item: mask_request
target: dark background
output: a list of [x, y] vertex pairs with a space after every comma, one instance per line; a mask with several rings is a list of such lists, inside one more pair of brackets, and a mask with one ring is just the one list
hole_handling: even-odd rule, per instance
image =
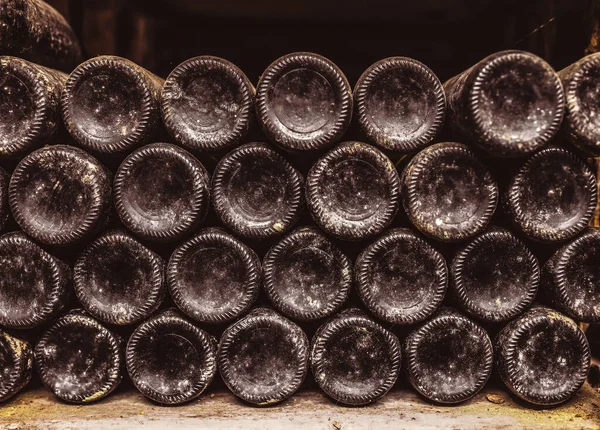
[[340, 66], [352, 84], [369, 65], [384, 57], [398, 55], [413, 57], [429, 65], [443, 81], [493, 52], [502, 49], [521, 49], [533, 52], [546, 59], [558, 70], [583, 56], [590, 44], [598, 43], [590, 37], [600, 14], [597, 0], [290, 0], [47, 0], [67, 17], [82, 42], [86, 55], [115, 54], [129, 58], [164, 78], [177, 64], [190, 57], [209, 54], [225, 58], [240, 66], [254, 84], [265, 68], [280, 55], [295, 51], [312, 51], [328, 57]]

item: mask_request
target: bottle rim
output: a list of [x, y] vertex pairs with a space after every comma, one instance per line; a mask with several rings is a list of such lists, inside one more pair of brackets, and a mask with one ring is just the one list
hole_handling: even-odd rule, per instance
[[[558, 261], [554, 270], [550, 271], [551, 275], [554, 279], [559, 300], [557, 302], [562, 310], [567, 316], [576, 320], [588, 323], [596, 323], [600, 322], [600, 312], [594, 312], [594, 317], [580, 310], [574, 305], [572, 297], [569, 293], [568, 281], [570, 280], [566, 267], [570, 260], [577, 255], [581, 251], [581, 247], [591, 242], [596, 244], [600, 249], [600, 231], [596, 228], [590, 227], [575, 239], [556, 251], [555, 255]], [[544, 269], [548, 272], [548, 263]], [[592, 313], [594, 308], [592, 304]]]
[[[131, 150], [146, 142], [156, 127], [156, 115], [159, 109], [157, 96], [154, 92], [154, 84], [149, 72], [127, 59], [121, 57], [109, 55], [102, 55], [85, 61], [75, 68], [68, 78], [61, 94], [61, 107], [63, 122], [68, 132], [84, 149], [101, 154], [121, 154]], [[117, 140], [98, 137], [93, 136], [77, 127], [72, 115], [72, 99], [73, 93], [84, 80], [106, 69], [123, 74], [134, 81], [137, 87], [141, 91], [140, 106], [140, 114], [136, 126], [124, 137]]]
[[[211, 56], [198, 56], [184, 61], [174, 68], [164, 82], [161, 93], [161, 110], [163, 122], [171, 136], [183, 146], [190, 150], [199, 151], [217, 151], [231, 148], [239, 143], [247, 133], [249, 129], [254, 109], [254, 88], [244, 72], [232, 63], [222, 58]], [[240, 90], [242, 99], [241, 106], [236, 118], [234, 127], [223, 134], [220, 130], [214, 130], [206, 133], [192, 132], [179, 125], [177, 112], [172, 105], [172, 99], [177, 98], [176, 94], [182, 91], [181, 81], [188, 76], [201, 73], [203, 71], [216, 71], [220, 72]]]
[[[361, 300], [369, 310], [379, 319], [393, 324], [406, 325], [414, 324], [426, 320], [440, 307], [448, 289], [448, 281], [449, 277], [447, 264], [442, 254], [427, 242], [410, 230], [401, 228], [390, 229], [366, 247], [357, 259], [354, 271], [357, 291]], [[371, 289], [373, 285], [370, 274], [373, 265], [380, 258], [380, 254], [385, 252], [403, 241], [417, 243], [421, 248], [433, 261], [435, 265], [434, 269], [437, 280], [436, 284], [431, 286], [433, 291], [433, 297], [426, 303], [421, 303], [417, 312], [409, 315], [405, 315], [390, 313], [388, 309], [380, 304], [372, 294]]]
[[[479, 392], [486, 384], [491, 374], [494, 360], [494, 356], [492, 343], [486, 331], [480, 326], [470, 319], [458, 313], [450, 314], [438, 314], [412, 332], [406, 340], [405, 349], [405, 355], [407, 363], [407, 370], [409, 377], [409, 381], [413, 387], [421, 394], [432, 401], [443, 404], [456, 404], [467, 400]], [[423, 385], [420, 381], [421, 372], [416, 359], [418, 346], [427, 336], [442, 329], [450, 326], [453, 324], [461, 324], [465, 329], [476, 333], [483, 341], [485, 345], [484, 360], [483, 366], [480, 370], [480, 374], [478, 380], [471, 388], [460, 393], [447, 394], [438, 392]]]
[[[455, 242], [471, 238], [484, 230], [488, 225], [497, 208], [499, 191], [497, 183], [489, 171], [474, 152], [464, 144], [453, 142], [441, 142], [430, 146], [415, 155], [405, 168], [402, 175], [402, 197], [403, 206], [408, 217], [414, 227], [426, 236], [442, 242]], [[480, 171], [484, 180], [479, 184], [482, 190], [486, 192], [485, 199], [477, 210], [481, 213], [477, 216], [473, 216], [460, 224], [466, 224], [466, 227], [453, 231], [445, 227], [443, 223], [439, 224], [426, 221], [419, 206], [419, 200], [422, 196], [416, 188], [421, 181], [422, 174], [427, 171], [430, 163], [435, 162], [437, 158], [443, 157], [448, 154], [453, 154], [470, 160]]]
[[7, 376], [4, 377], [0, 387], [0, 400], [5, 401], [16, 394], [20, 389], [28, 383], [32, 376], [33, 362], [33, 350], [30, 343], [12, 335], [0, 329], [0, 343], [4, 344], [4, 349], [10, 351], [11, 356], [14, 366]]
[[[519, 315], [533, 303], [540, 285], [541, 272], [538, 260], [525, 244], [509, 231], [504, 229], [494, 228], [480, 234], [458, 251], [452, 262], [450, 273], [453, 281], [451, 284], [458, 300], [467, 313], [480, 320], [493, 323], [505, 322]], [[493, 239], [504, 241], [514, 247], [518, 247], [529, 264], [533, 269], [528, 281], [528, 288], [518, 305], [500, 312], [493, 312], [478, 305], [465, 289], [463, 272], [469, 264], [468, 260], [472, 253], [477, 253], [478, 247]]]
[[[276, 309], [289, 318], [302, 321], [314, 321], [330, 316], [341, 308], [348, 298], [352, 283], [352, 272], [350, 259], [344, 254], [324, 235], [314, 227], [299, 227], [269, 249], [263, 260], [263, 287], [270, 301]], [[303, 243], [305, 239], [319, 240], [321, 247], [329, 249], [337, 265], [339, 265], [340, 282], [336, 285], [337, 293], [334, 298], [328, 301], [325, 306], [315, 310], [301, 309], [286, 302], [279, 292], [274, 280], [274, 276], [278, 271], [278, 259], [290, 249], [303, 249]], [[311, 245], [312, 249], [316, 245]]]
[[[73, 269], [73, 286], [76, 297], [84, 308], [94, 317], [108, 324], [121, 325], [128, 325], [140, 322], [151, 314], [160, 306], [165, 294], [164, 263], [160, 257], [128, 234], [121, 231], [109, 231], [96, 239], [79, 255]], [[87, 281], [87, 267], [91, 263], [95, 253], [111, 245], [128, 248], [137, 254], [137, 258], [146, 258], [151, 264], [149, 286], [150, 290], [145, 292], [144, 296], [145, 300], [143, 304], [129, 313], [124, 317], [101, 308], [95, 304], [93, 293], [93, 284]]]
[[[350, 124], [352, 116], [352, 94], [350, 84], [341, 70], [330, 60], [318, 54], [307, 52], [296, 52], [282, 56], [269, 65], [259, 79], [256, 91], [256, 108], [257, 118], [266, 135], [284, 149], [291, 151], [311, 151], [326, 148], [341, 138]], [[326, 132], [321, 128], [319, 133], [315, 136], [295, 136], [299, 133], [284, 132], [270, 119], [272, 109], [268, 100], [270, 89], [282, 75], [295, 68], [310, 68], [316, 71], [329, 82], [339, 102], [340, 109], [332, 125], [328, 126]]]
[[[472, 118], [474, 130], [477, 135], [476, 144], [487, 152], [507, 156], [519, 156], [531, 154], [543, 147], [555, 136], [559, 129], [563, 118], [565, 107], [564, 92], [560, 79], [552, 67], [541, 58], [529, 52], [517, 50], [507, 50], [490, 55], [480, 62], [482, 67], [471, 70], [476, 70], [468, 100], [468, 108]], [[506, 63], [511, 63], [517, 60], [525, 60], [548, 73], [554, 82], [550, 82], [556, 95], [555, 111], [550, 124], [542, 133], [530, 141], [520, 142], [521, 147], [513, 148], [507, 147], [505, 143], [498, 140], [485, 125], [486, 121], [482, 116], [482, 109], [481, 104], [485, 83], [497, 67]]]
[[[584, 78], [591, 70], [600, 68], [600, 53], [593, 53], [581, 59], [568, 68], [573, 67], [577, 68], [574, 74], [567, 79], [562, 80], [564, 86], [565, 96], [565, 112], [564, 123], [569, 132], [564, 134], [568, 140], [580, 149], [592, 155], [599, 156], [600, 154], [599, 135], [594, 127], [586, 126], [582, 118], [580, 100], [578, 94], [579, 86]], [[584, 142], [594, 142], [594, 146], [585, 144]], [[558, 73], [562, 78], [564, 70]]]
[[[418, 151], [431, 144], [442, 128], [446, 118], [446, 96], [441, 82], [430, 68], [415, 59], [396, 56], [398, 57], [389, 57], [378, 61], [365, 70], [358, 80], [353, 90], [356, 111], [361, 127], [370, 140], [383, 149], [401, 153], [408, 153]], [[425, 130], [420, 133], [416, 139], [403, 139], [395, 136], [391, 136], [381, 129], [369, 118], [367, 104], [367, 95], [371, 84], [378, 78], [388, 72], [396, 69], [405, 69], [417, 73], [427, 80], [430, 85], [435, 99], [435, 106], [436, 112], [434, 120]]]
[[[55, 145], [44, 147], [34, 151], [21, 160], [15, 169], [9, 183], [9, 203], [12, 214], [20, 228], [33, 238], [47, 245], [67, 245], [79, 242], [90, 235], [102, 222], [108, 209], [111, 195], [109, 172], [99, 161], [81, 149], [66, 145]], [[83, 162], [86, 166], [85, 176], [81, 175], [77, 179], [91, 190], [90, 198], [91, 202], [83, 219], [79, 225], [66, 232], [51, 232], [37, 227], [26, 218], [20, 207], [19, 192], [24, 189], [25, 177], [29, 169], [39, 167], [45, 169], [55, 169], [54, 164], [49, 165], [48, 158], [70, 160], [79, 163]]]
[[[135, 329], [127, 343], [125, 355], [126, 367], [129, 375], [136, 388], [146, 397], [161, 404], [172, 405], [186, 403], [200, 396], [212, 381], [217, 371], [216, 348], [215, 344], [208, 333], [196, 326], [173, 310], [168, 310], [147, 320]], [[202, 353], [198, 354], [202, 359], [203, 370], [199, 373], [199, 377], [187, 393], [173, 394], [167, 394], [161, 393], [145, 384], [141, 384], [141, 364], [137, 358], [138, 349], [140, 340], [164, 328], [182, 330], [194, 339], [193, 346], [202, 348]]]
[[[544, 307], [537, 307], [531, 309], [513, 321], [500, 332], [499, 336], [508, 335], [507, 345], [497, 344], [496, 349], [496, 362], [502, 360], [506, 365], [506, 369], [502, 369], [500, 373], [504, 383], [515, 395], [528, 402], [533, 404], [549, 406], [563, 403], [575, 394], [586, 380], [591, 360], [591, 356], [588, 343], [585, 336], [574, 321], [554, 310]], [[554, 395], [535, 393], [519, 382], [518, 371], [515, 364], [516, 360], [512, 359], [518, 352], [517, 342], [523, 336], [529, 337], [529, 333], [539, 324], [544, 325], [543, 330], [548, 331], [548, 322], [565, 324], [573, 329], [575, 336], [583, 351], [579, 365], [578, 374], [574, 375], [576, 379], [569, 389], [560, 394]]]
[[[171, 242], [183, 238], [193, 230], [204, 219], [210, 202], [209, 177], [207, 172], [202, 163], [186, 150], [169, 143], [153, 143], [139, 148], [126, 157], [117, 170], [113, 183], [114, 203], [118, 216], [126, 227], [137, 236], [143, 239], [156, 242]], [[125, 205], [125, 191], [128, 187], [127, 181], [134, 175], [137, 166], [154, 157], [165, 157], [174, 161], [185, 168], [180, 170], [184, 172], [191, 178], [192, 206], [185, 218], [178, 223], [167, 228], [153, 229], [143, 226], [144, 222], [138, 222]]]
[[[231, 235], [217, 228], [205, 228], [192, 238], [183, 243], [174, 250], [167, 265], [167, 283], [170, 294], [177, 307], [185, 314], [197, 322], [209, 324], [219, 324], [232, 321], [248, 311], [257, 298], [260, 288], [261, 278], [260, 261], [252, 249]], [[212, 245], [224, 246], [238, 258], [242, 261], [245, 267], [244, 293], [241, 297], [235, 298], [234, 306], [219, 313], [209, 313], [184, 298], [183, 290], [188, 287], [181, 283], [179, 275], [180, 265], [188, 258], [190, 253], [195, 253], [202, 246], [210, 246]]]
[[[354, 141], [348, 141], [339, 144], [316, 161], [309, 171], [306, 182], [306, 202], [314, 220], [321, 229], [335, 238], [354, 241], [378, 235], [391, 224], [399, 208], [400, 192], [400, 178], [394, 165], [386, 155], [374, 146], [365, 143]], [[323, 185], [322, 180], [324, 173], [334, 164], [347, 158], [351, 157], [368, 160], [372, 166], [377, 168], [379, 174], [385, 181], [388, 191], [385, 208], [376, 212], [374, 216], [368, 216], [370, 222], [359, 225], [355, 222], [350, 222], [327, 210], [326, 203], [319, 192]]]
[[[121, 340], [114, 334], [90, 316], [79, 310], [74, 310], [58, 319], [49, 329], [45, 331], [35, 348], [34, 354], [36, 363], [36, 367], [43, 383], [49, 389], [58, 397], [68, 402], [83, 404], [93, 402], [102, 399], [111, 393], [120, 383], [122, 378], [121, 369], [123, 362], [121, 347]], [[101, 335], [108, 346], [110, 355], [106, 357], [109, 362], [110, 366], [107, 371], [107, 381], [98, 389], [93, 388], [92, 392], [74, 395], [74, 394], [57, 391], [54, 386], [52, 378], [48, 371], [44, 357], [44, 352], [46, 345], [52, 337], [66, 327], [82, 325], [94, 329]]]
[[0, 149], [0, 153], [5, 156], [13, 156], [21, 154], [34, 147], [43, 136], [50, 109], [47, 91], [48, 84], [47, 79], [39, 70], [45, 68], [23, 59], [11, 56], [0, 56], [0, 67], [3, 69], [9, 69], [9, 72], [26, 84], [28, 88], [32, 89], [31, 99], [35, 107], [31, 124], [27, 133], [20, 140], [12, 140], [8, 143], [3, 143]]
[[[281, 235], [290, 230], [298, 220], [303, 202], [303, 179], [301, 174], [282, 156], [268, 144], [259, 142], [252, 142], [236, 148], [224, 156], [217, 165], [214, 171], [212, 179], [212, 197], [213, 207], [221, 222], [238, 235], [250, 239], [265, 239]], [[250, 160], [255, 157], [265, 158], [283, 168], [287, 175], [288, 182], [286, 186], [286, 191], [290, 196], [290, 201], [283, 216], [278, 219], [269, 220], [268, 225], [254, 225], [244, 222], [243, 215], [233, 210], [227, 203], [229, 199], [225, 192], [227, 181], [233, 172], [245, 160]]]
[[[62, 263], [58, 259], [47, 252], [20, 232], [11, 232], [0, 236], [0, 248], [7, 245], [16, 247], [20, 249], [27, 247], [28, 256], [25, 260], [38, 266], [44, 264], [50, 268], [51, 272], [50, 284], [51, 288], [45, 304], [42, 308], [38, 309], [35, 315], [22, 320], [17, 320], [9, 319], [0, 313], [0, 325], [4, 327], [15, 329], [27, 329], [36, 327], [48, 322], [59, 312], [61, 303], [68, 294], [67, 284], [68, 280], [65, 272], [65, 268], [61, 267]], [[37, 258], [31, 258], [37, 254]]]
[[[271, 310], [267, 310], [258, 308], [226, 329], [221, 338], [218, 353], [218, 365], [221, 376], [226, 385], [233, 394], [248, 403], [255, 404], [260, 406], [278, 403], [292, 396], [301, 386], [308, 372], [309, 350], [309, 343], [305, 333], [299, 326], [288, 319]], [[244, 332], [259, 327], [273, 327], [277, 329], [291, 334], [299, 342], [293, 344], [293, 352], [296, 368], [289, 384], [281, 388], [274, 393], [264, 394], [256, 394], [248, 391], [232, 376], [228, 354], [231, 347]]]
[[[594, 173], [573, 153], [565, 149], [557, 147], [549, 147], [541, 150], [529, 158], [521, 167], [512, 180], [507, 193], [506, 203], [511, 220], [514, 226], [529, 238], [541, 242], [559, 242], [571, 239], [586, 228], [593, 216], [597, 203], [597, 183]], [[547, 226], [540, 226], [539, 221], [532, 220], [527, 212], [523, 211], [523, 198], [522, 191], [524, 186], [529, 182], [528, 178], [529, 174], [536, 171], [535, 164], [549, 158], [557, 158], [561, 161], [565, 159], [577, 167], [586, 182], [584, 187], [589, 194], [587, 208], [576, 223], [565, 229], [558, 229]]]
[[[364, 405], [375, 401], [385, 395], [394, 385], [399, 375], [401, 362], [401, 345], [398, 339], [394, 334], [366, 316], [360, 315], [339, 315], [334, 317], [319, 328], [312, 345], [310, 362], [313, 375], [320, 388], [333, 400], [349, 405]], [[323, 368], [323, 363], [327, 354], [328, 344], [341, 332], [350, 328], [356, 328], [373, 331], [381, 335], [388, 349], [389, 358], [391, 363], [385, 380], [378, 386], [365, 393], [356, 393], [351, 390], [346, 392], [338, 388], [334, 381], [328, 379]]]

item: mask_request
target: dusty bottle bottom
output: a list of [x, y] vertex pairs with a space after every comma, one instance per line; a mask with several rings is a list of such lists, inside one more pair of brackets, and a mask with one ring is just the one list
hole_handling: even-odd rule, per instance
[[234, 395], [249, 403], [259, 405], [267, 405], [280, 402], [292, 396], [298, 389], [304, 380], [308, 370], [308, 340], [300, 327], [270, 309], [258, 308], [233, 324], [223, 333], [219, 347], [219, 371], [225, 383]]
[[122, 377], [123, 355], [123, 347], [121, 339], [101, 325], [82, 310], [76, 309], [58, 319], [42, 336], [35, 348], [35, 355], [36, 367], [43, 383], [49, 389], [58, 397], [67, 402], [84, 404], [102, 399], [111, 393], [120, 384]]
[[434, 313], [441, 304], [444, 298], [448, 284], [448, 269], [444, 258], [439, 252], [409, 229], [391, 229], [365, 248], [357, 260], [354, 274], [359, 295], [366, 307], [377, 317], [390, 323], [406, 325], [423, 321]]
[[342, 307], [349, 295], [352, 279], [351, 261], [321, 233], [316, 228], [304, 227], [294, 231], [270, 249], [265, 257], [263, 267], [264, 287], [268, 297], [276, 308], [288, 317], [299, 320], [317, 320], [331, 315]]
[[322, 390], [335, 401], [350, 405], [364, 405], [375, 401], [387, 393], [395, 383], [399, 373], [401, 357], [401, 346], [396, 336], [369, 318], [358, 309], [349, 309], [336, 316], [319, 328], [312, 341], [311, 360], [312, 371], [316, 381]]
[[136, 388], [147, 397], [159, 403], [172, 405], [185, 403], [198, 397], [211, 382], [216, 372], [216, 341], [203, 331], [178, 314], [175, 310], [168, 310], [147, 320], [136, 329], [129, 340], [126, 353], [127, 370]]
[[554, 310], [540, 306], [536, 306], [518, 318], [512, 321], [500, 332], [495, 341], [496, 366], [503, 381], [514, 394], [533, 404], [549, 406], [564, 402], [574, 395], [583, 384], [587, 376], [591, 360], [589, 346], [584, 334], [574, 321]]
[[446, 404], [452, 404], [462, 402], [472, 397], [483, 388], [491, 373], [493, 361], [493, 352], [491, 340], [483, 329], [468, 318], [449, 308], [443, 308], [428, 321], [410, 333], [405, 342], [404, 353], [410, 383], [420, 394], [433, 401]]
[[168, 263], [167, 274], [170, 294], [176, 304], [184, 313], [198, 322], [212, 324], [225, 323], [233, 320], [247, 312], [256, 299], [260, 289], [261, 275], [260, 261], [254, 251], [233, 236], [218, 228], [208, 228], [200, 231], [196, 236], [180, 245], [173, 253]]

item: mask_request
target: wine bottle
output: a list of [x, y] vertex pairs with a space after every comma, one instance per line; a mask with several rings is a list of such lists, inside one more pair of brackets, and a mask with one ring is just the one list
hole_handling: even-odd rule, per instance
[[287, 150], [297, 151], [322, 149], [341, 139], [350, 123], [352, 114], [352, 97], [350, 85], [341, 70], [331, 61], [319, 55], [305, 52], [298, 52], [285, 55], [273, 62], [263, 73], [258, 82], [256, 96], [256, 107], [258, 120], [268, 138]]
[[454, 257], [451, 267], [451, 284], [454, 295], [463, 310], [471, 316], [482, 321], [492, 323], [505, 322], [517, 316], [530, 306], [536, 296], [540, 281], [540, 267], [537, 259], [524, 243], [507, 230], [496, 228], [492, 228], [478, 236], [460, 249]]
[[167, 267], [167, 275], [169, 290], [175, 304], [188, 316], [201, 323], [216, 324], [227, 323], [245, 314], [257, 298], [261, 283], [261, 272], [260, 261], [253, 250], [231, 235], [218, 228], [207, 228], [200, 231], [196, 236], [180, 245], [172, 254]]
[[238, 235], [252, 239], [264, 239], [283, 234], [297, 222], [303, 202], [303, 179], [300, 173], [279, 154], [268, 145], [263, 143], [248, 143], [235, 149], [222, 158], [215, 169], [212, 181], [213, 204], [215, 211], [222, 223]]
[[395, 335], [365, 315], [359, 309], [349, 309], [337, 315], [320, 327], [314, 335], [311, 350], [311, 364], [312, 372], [319, 387], [336, 402], [349, 405], [363, 405], [374, 402], [385, 395], [395, 383], [399, 374], [401, 359], [401, 344]]
[[498, 335], [495, 341], [496, 367], [505, 385], [517, 396], [530, 403], [546, 406], [554, 405], [564, 402], [574, 395], [585, 381], [589, 370], [591, 357], [588, 343], [584, 334], [574, 321], [554, 310], [540, 306], [536, 306], [510, 322]]
[[33, 371], [33, 353], [31, 345], [26, 341], [12, 335], [0, 329], [0, 371], [3, 377], [0, 381], [0, 402], [4, 402], [12, 397], [28, 384], [31, 379]]
[[150, 316], [160, 305], [165, 295], [166, 288], [165, 284], [164, 263], [160, 257], [125, 232], [117, 231], [109, 231], [93, 241], [77, 259], [74, 269], [74, 290], [81, 305], [94, 317], [106, 323], [116, 325], [124, 325], [138, 323]]
[[63, 16], [47, 3], [41, 0], [5, 0], [0, 5], [0, 50], [3, 54], [16, 56], [49, 67], [69, 72], [82, 60], [81, 48], [73, 31]]
[[143, 147], [135, 151], [126, 158], [119, 167], [114, 180], [114, 200], [117, 213], [124, 225], [136, 235], [145, 240], [163, 242], [176, 241], [191, 233], [203, 220], [208, 210], [210, 197], [208, 173], [202, 164], [190, 153], [174, 145], [166, 143], [154, 143]]
[[546, 297], [553, 307], [559, 310], [575, 320], [590, 323], [600, 323], [600, 263], [600, 229], [590, 227], [576, 238], [560, 248], [547, 262], [543, 267], [542, 276], [543, 291]]
[[44, 385], [58, 397], [66, 402], [83, 404], [97, 401], [109, 395], [121, 383], [123, 360], [123, 343], [121, 339], [80, 309], [75, 309], [60, 318], [49, 328], [44, 333], [37, 344], [34, 352], [36, 368]]
[[160, 106], [159, 101], [162, 79], [127, 59], [114, 56], [99, 56], [83, 62], [72, 72], [67, 81], [61, 98], [62, 114], [65, 126], [71, 135], [84, 149], [101, 154], [120, 155], [144, 144], [150, 143], [156, 135], [160, 122]]
[[368, 238], [379, 234], [391, 223], [397, 212], [399, 205], [399, 177], [394, 165], [382, 152], [370, 145], [358, 142], [344, 142], [328, 152], [315, 163], [308, 174], [306, 184], [306, 198], [308, 207], [315, 222], [327, 233], [337, 238], [347, 240], [358, 240]]
[[543, 149], [528, 159], [511, 180], [505, 201], [507, 214], [516, 228], [531, 239], [542, 242], [559, 242], [573, 238], [587, 226], [593, 215], [597, 202], [597, 185], [595, 176], [591, 169], [572, 153], [562, 148], [553, 147]]
[[67, 78], [64, 73], [35, 64], [19, 58], [7, 56], [0, 56], [0, 107], [2, 114], [0, 121], [0, 158], [20, 156], [32, 149], [54, 141], [61, 127], [60, 94]]
[[10, 212], [8, 202], [8, 187], [10, 179], [10, 175], [6, 171], [0, 167], [0, 231], [2, 231], [8, 219]]
[[254, 88], [244, 73], [229, 61], [214, 56], [201, 56], [189, 59], [180, 64], [170, 73], [163, 86], [161, 96], [161, 108], [163, 121], [172, 138], [188, 150], [195, 151], [221, 151], [238, 145], [245, 137], [249, 129], [254, 112]]
[[485, 330], [468, 318], [450, 308], [443, 307], [429, 320], [411, 332], [405, 341], [404, 352], [410, 384], [423, 396], [435, 402], [446, 404], [452, 404], [462, 402], [472, 397], [483, 388], [491, 373], [493, 362], [493, 352], [491, 340]]
[[216, 356], [217, 352], [216, 340], [184, 318], [173, 309], [169, 309], [141, 324], [132, 334], [127, 344], [126, 355], [127, 369], [133, 383], [143, 395], [156, 402], [169, 405], [180, 404], [196, 399], [211, 382], [217, 370]]
[[111, 206], [111, 193], [110, 172], [94, 158], [81, 149], [65, 145], [46, 146], [31, 153], [21, 160], [14, 171], [9, 184], [9, 202], [12, 213], [17, 223], [23, 231], [36, 240], [49, 245], [67, 245], [87, 239], [105, 225]]
[[513, 50], [494, 53], [468, 69], [444, 83], [448, 106], [448, 122], [453, 130], [467, 142], [476, 146], [493, 155], [500, 156], [522, 156], [531, 154], [545, 146], [556, 134], [560, 126], [564, 111], [564, 99], [562, 85], [555, 71], [544, 60], [528, 52]]
[[431, 316], [441, 304], [448, 286], [448, 269], [443, 255], [409, 229], [399, 228], [386, 232], [366, 247], [357, 259], [354, 272], [355, 284], [360, 298], [369, 311], [379, 319], [392, 324], [407, 325], [423, 321]]
[[444, 124], [446, 107], [445, 93], [441, 83], [437, 77], [427, 66], [413, 59], [404, 57], [391, 57], [379, 61], [370, 66], [360, 77], [354, 89], [356, 112], [361, 129], [367, 138], [383, 149], [399, 153], [407, 153], [419, 151], [432, 143]]
[[495, 180], [473, 151], [463, 144], [451, 142], [444, 142], [427, 147], [416, 155], [406, 166], [401, 177], [401, 189], [403, 206], [408, 217], [414, 226], [422, 233], [436, 240], [447, 242], [461, 241], [473, 237], [485, 229], [496, 209], [498, 198], [498, 187]]
[[266, 294], [276, 309], [286, 316], [296, 320], [305, 321], [316, 320], [327, 317], [338, 311], [347, 300], [352, 284], [352, 268], [350, 259], [344, 254], [319, 231], [312, 227], [303, 227], [295, 230], [272, 247], [265, 256], [263, 262], [263, 283]]
[[258, 308], [228, 327], [223, 334], [219, 345], [218, 358], [219, 369], [222, 379], [233, 394], [248, 403], [259, 405], [268, 405], [280, 402], [288, 398], [296, 392], [304, 380], [308, 371], [309, 345], [307, 337], [299, 326], [270, 309]]
[[558, 72], [564, 87], [565, 97], [565, 114], [561, 130], [561, 134], [567, 141], [591, 155], [600, 156], [600, 108], [596, 100], [595, 94], [600, 90], [600, 53], [594, 53], [579, 60], [562, 70]]
[[63, 310], [69, 301], [69, 292], [71, 276], [70, 269], [63, 263], [45, 251], [20, 232], [11, 232], [0, 236], [0, 297], [2, 308], [0, 315], [0, 326], [15, 329], [26, 329], [36, 327], [49, 322]]

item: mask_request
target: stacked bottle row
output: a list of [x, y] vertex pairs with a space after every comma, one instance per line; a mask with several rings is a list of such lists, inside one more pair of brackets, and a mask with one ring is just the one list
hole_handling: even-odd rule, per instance
[[[239, 69], [216, 57], [196, 57], [178, 66], [165, 81], [125, 59], [99, 56], [80, 65], [69, 76], [11, 56], [0, 59], [6, 117], [1, 118], [3, 157], [20, 159], [11, 174], [0, 174], [3, 220], [11, 213], [21, 231], [0, 236], [0, 263], [5, 276], [0, 281], [0, 316], [9, 378], [1, 391], [6, 400], [29, 381], [33, 358], [43, 383], [65, 401], [85, 403], [103, 398], [120, 383], [123, 364], [136, 387], [152, 400], [167, 404], [183, 403], [200, 395], [218, 371], [231, 392], [250, 403], [271, 404], [291, 396], [303, 382], [310, 366], [316, 382], [331, 398], [346, 404], [365, 404], [380, 398], [394, 385], [403, 366], [414, 389], [435, 402], [458, 403], [475, 395], [488, 381], [493, 361], [509, 390], [531, 403], [549, 405], [565, 402], [584, 383], [590, 363], [589, 346], [575, 321], [600, 322], [600, 231], [587, 227], [597, 203], [596, 177], [579, 152], [597, 153], [593, 122], [598, 112], [591, 96], [600, 82], [595, 54], [558, 73], [535, 55], [512, 51], [494, 54], [443, 85], [429, 69], [415, 60], [398, 57], [379, 61], [364, 73], [353, 92], [341, 71], [331, 61], [310, 53], [288, 54], [268, 67], [255, 88]], [[529, 245], [535, 241], [559, 248], [542, 267]], [[53, 256], [56, 247], [82, 248], [71, 268]], [[11, 330], [45, 328], [33, 350]], [[353, 109], [365, 141], [340, 142], [350, 126]], [[256, 121], [267, 138], [276, 144], [244, 143]], [[274, 242], [262, 260], [242, 239], [256, 247], [260, 239]], [[38, 147], [61, 138], [61, 118], [74, 143]], [[218, 342], [203, 329], [216, 324], [228, 325]], [[252, 309], [262, 289], [274, 309]], [[310, 322], [321, 324], [310, 342], [300, 325]], [[115, 327], [137, 325], [126, 345]], [[156, 243], [177, 242], [167, 262]], [[389, 326], [410, 327], [402, 345]], [[493, 343], [483, 325], [503, 325]], [[352, 288], [364, 309], [347, 309]], [[205, 217], [212, 210], [220, 227], [206, 227]], [[69, 311], [71, 283], [80, 309]], [[455, 242], [451, 261], [438, 251]], [[466, 143], [438, 142], [444, 132]], [[173, 144], [155, 142], [164, 128]], [[354, 262], [348, 251], [357, 247], [363, 250]], [[163, 309], [167, 295], [178, 309]], [[211, 159], [219, 159], [214, 168], [205, 169]], [[310, 169], [302, 169], [302, 159], [309, 159]], [[534, 303], [535, 298], [561, 312]], [[118, 163], [114, 176], [107, 166]]]

